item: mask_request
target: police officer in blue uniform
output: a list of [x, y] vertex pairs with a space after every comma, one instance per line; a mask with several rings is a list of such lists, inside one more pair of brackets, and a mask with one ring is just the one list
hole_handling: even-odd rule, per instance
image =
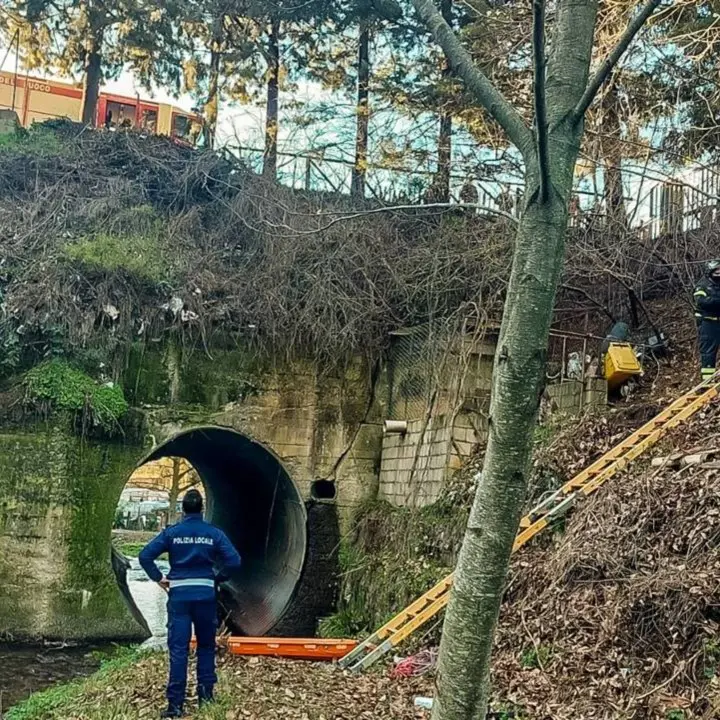
[[[184, 518], [180, 523], [167, 528], [149, 543], [138, 556], [140, 564], [149, 577], [169, 593], [168, 606], [168, 645], [170, 664], [167, 692], [168, 708], [162, 718], [182, 717], [186, 693], [188, 657], [193, 625], [197, 643], [197, 666], [198, 696], [201, 705], [212, 701], [216, 681], [215, 658], [217, 611], [215, 583], [226, 576], [214, 573], [217, 566], [222, 574], [240, 567], [241, 558], [226, 535], [219, 529], [203, 520], [203, 496], [195, 489], [186, 492], [182, 503]], [[162, 553], [168, 553], [170, 570], [166, 578], [154, 562]]]
[[720, 350], [720, 258], [708, 262], [706, 266], [706, 275], [697, 285], [694, 292], [695, 309], [695, 316], [697, 321], [703, 380], [708, 380], [716, 374], [717, 355]]

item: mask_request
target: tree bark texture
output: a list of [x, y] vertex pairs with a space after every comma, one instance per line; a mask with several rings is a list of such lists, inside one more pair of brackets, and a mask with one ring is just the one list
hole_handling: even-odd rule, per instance
[[370, 62], [370, 29], [367, 21], [361, 21], [359, 34], [357, 95], [356, 114], [356, 143], [355, 158], [351, 178], [351, 195], [355, 198], [364, 198], [368, 158], [369, 124], [370, 115], [369, 104], [369, 91], [371, 67]]
[[102, 51], [103, 35], [102, 31], [98, 31], [89, 39], [85, 57], [83, 102], [81, 120], [84, 125], [95, 127], [96, 123], [98, 102], [102, 77]]
[[[452, 152], [452, 114], [446, 103], [440, 114], [438, 138], [438, 167], [436, 180], [439, 202], [450, 202], [450, 183]], [[448, 25], [452, 25], [452, 0], [442, 0], [440, 8], [443, 19]], [[451, 63], [447, 62], [443, 71], [443, 77], [448, 77], [452, 75]]]
[[[486, 716], [489, 694], [489, 673], [493, 636], [499, 613], [512, 546], [517, 532], [526, 491], [533, 434], [546, 368], [547, 342], [557, 286], [561, 271], [567, 218], [568, 183], [563, 194], [553, 193], [545, 203], [531, 200], [521, 219], [516, 239], [516, 248], [495, 364], [490, 419], [490, 432], [482, 478], [476, 493], [454, 577], [454, 585], [443, 628], [433, 720], [482, 720]], [[539, 183], [535, 177], [535, 191], [539, 198]]]
[[263, 176], [275, 181], [277, 174], [279, 115], [280, 48], [280, 34], [281, 26], [279, 20], [272, 20], [269, 37], [268, 56], [267, 102], [266, 109], [265, 144], [263, 170]]
[[600, 145], [600, 153], [603, 160], [603, 170], [605, 209], [608, 222], [612, 233], [622, 234], [626, 231], [628, 220], [626, 211], [622, 178], [622, 132], [619, 113], [619, 101], [616, 84], [612, 83], [602, 97], [602, 117]]
[[204, 109], [205, 123], [204, 130], [206, 146], [211, 149], [215, 146], [219, 109], [219, 91], [220, 69], [222, 54], [220, 48], [220, 42], [216, 38], [212, 43], [208, 81], [208, 91], [207, 98]]
[[[507, 101], [474, 64], [430, 0], [412, 0], [415, 7], [445, 52], [455, 72], [464, 79], [468, 90], [508, 134], [523, 155], [526, 167], [524, 208], [518, 226], [512, 268], [494, 368], [489, 437], [484, 466], [454, 576], [454, 584], [443, 627], [433, 720], [485, 720], [490, 692], [490, 658], [508, 567], [525, 497], [536, 418], [546, 370], [547, 345], [557, 287], [562, 269], [569, 200], [583, 129], [583, 115], [575, 115], [587, 87], [598, 4], [596, 0], [558, 0], [551, 53], [544, 53], [544, 33], [538, 33], [536, 60], [536, 107], [544, 126], [531, 132]], [[541, 135], [544, 147], [540, 150], [538, 139]]]

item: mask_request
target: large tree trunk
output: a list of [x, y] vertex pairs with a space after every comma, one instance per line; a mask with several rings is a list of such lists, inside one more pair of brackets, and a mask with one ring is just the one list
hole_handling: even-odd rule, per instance
[[633, 16], [625, 33], [592, 78], [588, 79], [598, 8], [598, 0], [557, 0], [553, 5], [552, 51], [548, 54], [545, 42], [545, 0], [533, 0], [534, 125], [532, 129], [473, 60], [435, 5], [435, 0], [411, 0], [414, 7], [475, 100], [500, 125], [523, 156], [526, 168], [524, 209], [519, 222], [494, 369], [488, 443], [482, 477], [478, 485], [454, 577], [454, 583], [444, 625], [438, 664], [437, 694], [432, 720], [484, 720], [487, 712], [491, 649], [508, 567], [525, 496], [537, 410], [544, 381], [547, 347], [556, 291], [563, 264], [564, 243], [574, 171], [588, 107], [641, 27], [659, 6], [662, 0], [648, 0]]
[[103, 32], [98, 30], [89, 41], [86, 52], [84, 72], [84, 83], [83, 102], [81, 120], [84, 125], [95, 126], [96, 122], [98, 101], [102, 79], [102, 54]]
[[219, 90], [220, 68], [222, 55], [221, 50], [221, 42], [216, 38], [212, 43], [210, 61], [208, 84], [208, 93], [206, 102], [204, 108], [204, 133], [206, 146], [211, 149], [215, 146], [219, 109]]
[[[438, 202], [448, 203], [450, 198], [450, 182], [452, 151], [452, 116], [446, 100], [440, 116], [438, 139], [438, 164], [437, 175], [434, 183], [437, 188]], [[441, 13], [446, 22], [451, 26], [452, 20], [452, 0], [441, 0]], [[450, 64], [446, 60], [443, 76], [448, 77], [453, 73]]]
[[356, 117], [356, 142], [355, 159], [351, 177], [351, 195], [356, 198], [364, 198], [368, 158], [369, 120], [369, 91], [371, 67], [370, 62], [370, 30], [369, 23], [365, 20], [361, 20], [360, 27], [357, 72], [358, 70]]
[[279, 128], [279, 87], [280, 65], [280, 20], [272, 20], [269, 39], [268, 56], [267, 100], [266, 113], [265, 144], [263, 171], [263, 176], [275, 180], [277, 175], [278, 132]]
[[553, 195], [546, 203], [530, 202], [521, 220], [516, 239], [516, 248], [494, 370], [489, 439], [481, 481], [475, 496], [468, 525], [456, 568], [451, 600], [443, 628], [438, 675], [438, 695], [433, 712], [433, 720], [479, 720], [485, 717], [489, 693], [489, 671], [493, 637], [498, 617], [512, 546], [518, 527], [526, 491], [535, 422], [545, 376], [547, 343], [555, 295], [562, 264], [567, 216], [566, 198]]
[[628, 219], [625, 204], [622, 174], [622, 131], [618, 107], [619, 101], [616, 84], [613, 82], [603, 96], [602, 103], [600, 150], [604, 165], [603, 169], [604, 181], [604, 194], [607, 218], [611, 233], [622, 236], [627, 229]]
[[[489, 423], [490, 432], [481, 481], [478, 486], [454, 576], [454, 583], [443, 629], [438, 668], [438, 691], [432, 720], [484, 720], [487, 712], [491, 652], [508, 566], [525, 498], [538, 405], [545, 378], [547, 347], [557, 287], [562, 270], [569, 201], [583, 126], [584, 109], [578, 114], [585, 98], [597, 10], [596, 1], [558, 0], [552, 50], [548, 58], [544, 44], [544, 22], [536, 23], [534, 34], [536, 128], [531, 133], [525, 130], [514, 110], [488, 88], [485, 77], [466, 72], [466, 82], [483, 104], [494, 111], [522, 153], [526, 165], [524, 209], [519, 222], [495, 363]], [[441, 25], [431, 0], [412, 0], [417, 10], [427, 19], [456, 69], [468, 61], [456, 50], [460, 42]], [[533, 7], [541, 18], [544, 4], [538, 0]]]

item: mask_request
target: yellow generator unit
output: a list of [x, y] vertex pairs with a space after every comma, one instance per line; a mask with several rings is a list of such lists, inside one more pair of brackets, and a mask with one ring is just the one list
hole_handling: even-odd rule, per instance
[[633, 349], [631, 345], [626, 343], [611, 343], [608, 348], [604, 361], [604, 374], [608, 384], [608, 388], [612, 390], [617, 388], [633, 376], [638, 376], [642, 374], [642, 369]]

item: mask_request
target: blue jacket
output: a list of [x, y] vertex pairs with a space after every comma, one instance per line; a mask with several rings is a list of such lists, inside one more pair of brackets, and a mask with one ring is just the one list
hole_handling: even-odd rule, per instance
[[696, 308], [696, 317], [700, 319], [706, 318], [717, 321], [720, 316], [720, 283], [710, 277], [704, 277], [698, 284], [694, 292], [694, 297]]
[[204, 521], [202, 514], [189, 514], [179, 523], [167, 528], [146, 545], [139, 555], [139, 563], [152, 581], [159, 582], [164, 576], [154, 561], [162, 554], [168, 552], [170, 568], [168, 575], [171, 592], [179, 591], [190, 600], [212, 599], [215, 595], [216, 566], [223, 572], [239, 568], [241, 564], [240, 556], [226, 535], [219, 529]]

